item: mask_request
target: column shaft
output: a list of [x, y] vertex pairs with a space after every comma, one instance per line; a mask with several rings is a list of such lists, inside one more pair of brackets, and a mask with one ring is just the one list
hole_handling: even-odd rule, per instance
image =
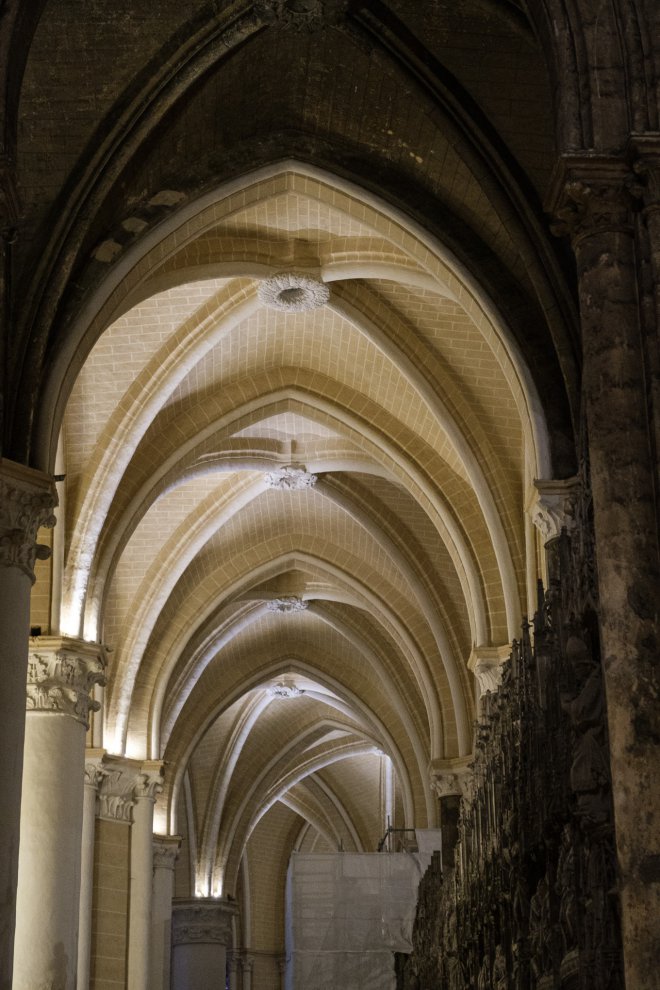
[[640, 320], [638, 270], [629, 189], [631, 175], [624, 161], [586, 154], [567, 158], [559, 172], [561, 232], [571, 233], [577, 264], [583, 352], [583, 398], [588, 432], [591, 488], [593, 501], [602, 657], [607, 706], [626, 985], [637, 990], [651, 990], [657, 981], [657, 919], [660, 914], [660, 834], [657, 823], [660, 819], [658, 736], [658, 621], [660, 617], [660, 584], [656, 503], [645, 363]]
[[147, 990], [149, 977], [149, 951], [151, 940], [151, 921], [153, 814], [154, 799], [149, 796], [139, 796], [136, 801], [133, 811], [133, 823], [131, 828], [130, 909], [130, 920], [128, 962], [128, 990]]
[[[83, 788], [82, 771], [80, 765], [85, 733], [84, 727], [65, 716], [58, 718], [41, 712], [28, 714], [26, 727], [22, 806], [22, 822], [18, 884], [14, 990], [31, 990], [42, 985], [64, 990], [74, 990], [76, 982]], [[62, 771], [68, 764], [72, 769], [55, 775], [52, 756], [55, 752], [62, 761]]]
[[246, 954], [242, 959], [243, 983], [242, 990], [252, 990], [252, 982], [254, 963], [253, 957]]
[[226, 984], [226, 953], [231, 941], [231, 922], [237, 910], [236, 905], [225, 900], [196, 898], [192, 900], [178, 901], [173, 904], [172, 931], [172, 959], [171, 990], [217, 990]]
[[90, 978], [91, 952], [91, 926], [92, 920], [93, 886], [97, 785], [99, 781], [101, 756], [100, 752], [95, 762], [87, 761], [85, 765], [83, 797], [81, 864], [77, 979], [77, 990], [88, 990]]
[[227, 966], [229, 990], [239, 990], [238, 979], [238, 960], [235, 951], [232, 950], [227, 953]]
[[53, 481], [40, 473], [5, 460], [0, 460], [0, 674], [3, 680], [0, 695], [0, 835], [0, 990], [10, 990], [12, 982], [15, 920], [15, 899], [18, 871], [21, 792], [25, 723], [25, 697], [29, 628], [30, 591], [34, 579], [33, 564], [38, 551], [36, 540], [38, 527], [54, 525], [52, 507], [57, 503]]
[[174, 869], [181, 841], [181, 836], [155, 836], [153, 846], [153, 898], [150, 990], [170, 990], [172, 904], [174, 889]]
[[103, 664], [96, 647], [75, 641], [40, 636], [30, 650], [27, 685], [28, 711], [26, 723], [16, 924], [14, 990], [31, 990], [42, 986], [58, 990], [75, 990], [77, 978], [77, 950], [80, 892], [84, 749], [90, 690], [94, 682], [103, 676]]
[[651, 880], [660, 858], [660, 799], [656, 785], [659, 772], [657, 746], [657, 699], [658, 619], [660, 615], [656, 512], [645, 403], [645, 388], [637, 314], [635, 266], [632, 237], [623, 231], [583, 239], [576, 248], [579, 268], [584, 357], [584, 389], [589, 436], [600, 603], [600, 612], [618, 855], [621, 874], [622, 915], [627, 985], [640, 990], [653, 986], [657, 946], [653, 930], [660, 912], [660, 886]]
[[0, 695], [0, 791], [2, 797], [0, 811], [0, 989], [11, 990], [13, 949], [15, 922], [15, 894], [17, 883], [20, 824], [21, 788], [25, 725], [25, 687], [29, 625], [29, 609], [31, 582], [27, 576], [14, 568], [0, 567], [0, 668], [3, 680]]

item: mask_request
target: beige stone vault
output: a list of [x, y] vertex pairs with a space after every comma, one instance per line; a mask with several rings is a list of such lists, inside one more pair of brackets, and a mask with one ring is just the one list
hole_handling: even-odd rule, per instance
[[290, 851], [374, 850], [386, 828], [435, 827], [438, 806], [428, 778], [430, 763], [468, 755], [480, 686], [468, 662], [476, 650], [502, 657], [529, 606], [543, 559], [526, 506], [548, 466], [545, 429], [528, 373], [484, 294], [464, 278], [448, 251], [376, 199], [319, 171], [291, 163], [264, 171], [216, 195], [165, 233], [98, 305], [90, 326], [96, 343], [78, 363], [58, 442], [60, 505], [53, 563], [41, 566], [52, 595], [34, 602], [33, 623], [48, 606], [65, 636], [104, 643], [108, 678], [93, 729], [93, 745], [128, 761], [163, 761], [164, 779], [154, 812], [155, 833], [184, 836], [176, 871], [177, 895], [236, 897], [241, 909], [239, 942], [267, 952], [282, 938], [282, 889]]
[[[291, 990], [282, 968], [286, 872], [293, 853], [356, 856], [375, 851], [387, 828], [452, 831], [474, 751], [475, 721], [501, 683], [503, 661], [537, 603], [538, 580], [559, 582], [556, 553], [579, 557], [581, 602], [554, 632], [565, 641], [579, 619], [599, 643], [605, 693], [624, 969], [628, 990], [654, 990], [660, 912], [657, 729], [660, 238], [660, 5], [654, 0], [329, 0], [2, 0], [0, 26], [0, 990], [189, 990], [190, 972], [227, 970], [231, 990]], [[530, 895], [538, 880], [535, 859], [526, 878]]]

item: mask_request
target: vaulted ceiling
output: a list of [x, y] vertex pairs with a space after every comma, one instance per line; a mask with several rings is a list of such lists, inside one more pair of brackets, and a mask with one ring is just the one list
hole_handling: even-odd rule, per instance
[[177, 892], [230, 893], [279, 917], [286, 862], [293, 848], [374, 850], [389, 820], [402, 827], [435, 826], [437, 809], [427, 776], [430, 763], [468, 755], [477, 705], [474, 658], [512, 642], [532, 601], [542, 559], [527, 508], [537, 479], [569, 474], [573, 465], [572, 408], [577, 382], [572, 299], [560, 252], [547, 233], [541, 205], [553, 161], [552, 94], [538, 41], [522, 7], [504, 0], [425, 4], [310, 2], [109, 4], [51, 0], [17, 21], [28, 39], [16, 127], [16, 160], [25, 219], [15, 250], [24, 305], [18, 319], [32, 350], [13, 352], [15, 423], [25, 422], [31, 395], [39, 394], [38, 414], [11, 434], [9, 449], [64, 477], [56, 536], [51, 627], [108, 645], [103, 744], [112, 753], [166, 762], [166, 787], [157, 807], [157, 828], [185, 835]]
[[403, 826], [436, 824], [427, 768], [431, 761], [469, 753], [476, 687], [467, 663], [475, 647], [504, 646], [516, 635], [526, 600], [526, 567], [536, 573], [536, 550], [524, 509], [535, 479], [547, 471], [547, 442], [533, 383], [502, 327], [489, 318], [483, 297], [461, 280], [442, 248], [384, 205], [317, 171], [290, 163], [246, 180], [169, 234], [122, 283], [121, 315], [101, 334], [80, 370], [65, 410], [60, 455], [66, 478], [62, 629], [109, 645], [111, 674], [104, 701], [106, 746], [135, 758], [164, 760], [172, 769], [162, 801], [162, 822], [179, 828], [185, 787], [190, 790], [186, 830], [196, 829], [196, 885], [235, 890], [246, 843], [259, 822], [277, 804], [316, 846], [373, 849], [386, 825], [382, 803], [382, 753], [393, 763], [395, 799], [390, 814]]

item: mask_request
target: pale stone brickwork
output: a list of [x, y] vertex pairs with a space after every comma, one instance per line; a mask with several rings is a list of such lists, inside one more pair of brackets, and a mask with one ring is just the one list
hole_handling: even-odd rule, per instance
[[[107, 419], [111, 416], [117, 402], [125, 393], [144, 365], [167, 341], [178, 326], [192, 315], [208, 298], [216, 293], [222, 284], [218, 279], [169, 289], [136, 306], [112, 325], [94, 347], [78, 378], [68, 403], [64, 427], [70, 440], [67, 444], [67, 490], [70, 514], [74, 512], [81, 475]], [[139, 349], [132, 346], [136, 336], [139, 336]]]
[[[655, 975], [658, 844], [654, 715], [658, 646], [656, 313], [660, 272], [660, 149], [657, 77], [660, 8], [649, 0], [601, 3], [382, 0], [259, 0], [233, 3], [53, 0], [3, 4], [0, 20], [0, 310], [3, 314], [2, 473], [0, 604], [3, 715], [0, 776], [6, 783], [0, 820], [0, 985], [20, 989], [30, 940], [19, 938], [17, 967], [11, 962], [15, 904], [23, 933], [35, 927], [15, 890], [19, 846], [27, 850], [35, 792], [36, 745], [23, 746], [28, 626], [108, 658], [97, 684], [84, 764], [56, 767], [50, 795], [72, 794], [71, 820], [83, 825], [81, 909], [39, 927], [41, 969], [28, 987], [89, 990], [103, 990], [180, 990], [149, 986], [151, 831], [183, 838], [174, 887], [181, 899], [231, 893], [239, 909], [232, 930], [214, 943], [216, 960], [233, 950], [230, 990], [282, 990], [283, 883], [291, 850], [373, 849], [389, 808], [397, 825], [435, 828], [441, 815], [428, 773], [471, 763], [475, 715], [490, 708], [502, 660], [536, 601], [536, 578], [554, 578], [558, 535], [565, 520], [584, 561], [587, 617], [572, 614], [560, 642], [584, 618], [606, 688], [616, 863], [627, 984], [648, 990]], [[29, 719], [57, 721], [72, 690], [69, 684], [28, 690]], [[464, 983], [489, 983], [498, 957], [514, 966], [514, 944], [487, 945], [479, 933], [483, 957]], [[108, 784], [114, 758], [135, 771], [135, 808]], [[66, 885], [43, 866], [18, 888], [56, 896]], [[60, 476], [57, 529], [34, 543], [35, 505], [50, 526], [54, 475]], [[94, 801], [121, 820], [96, 822], [94, 895], [89, 884]], [[49, 971], [74, 949], [78, 931], [79, 970]], [[77, 853], [69, 830], [67, 882], [76, 887]], [[192, 973], [201, 930], [184, 942]], [[43, 838], [65, 840], [44, 815]], [[538, 876], [524, 875], [530, 899]], [[157, 916], [167, 926], [166, 895]]]
[[[362, 848], [367, 851], [372, 851], [378, 848], [378, 844], [384, 835], [383, 816], [375, 814], [375, 809], [382, 809], [382, 797], [379, 774], [380, 756], [375, 754], [356, 757], [353, 778], [350, 783], [351, 793], [345, 790], [348, 781], [334, 765], [326, 767], [320, 774], [321, 778], [341, 800], [343, 804], [352, 804], [355, 808], [353, 819], [362, 839]], [[393, 818], [392, 825], [398, 824]]]
[[36, 559], [34, 570], [36, 578], [31, 597], [30, 610], [30, 621], [31, 627], [40, 627], [45, 635], [51, 631], [52, 563], [53, 529], [41, 528], [38, 533], [38, 543], [51, 549], [51, 556], [44, 560]]
[[[241, 523], [227, 525], [222, 532], [207, 545], [198, 568], [190, 571], [179, 583], [168, 607], [172, 621], [158, 630], [158, 637], [166, 643], [172, 640], [185, 618], [185, 613], [195, 614], [198, 608], [193, 590], [203, 581], [212, 589], [231, 588], [239, 577], [242, 561], [251, 560], [258, 566], [267, 560], [265, 555], [269, 550], [276, 560], [289, 553], [308, 554], [313, 560], [312, 538], [328, 533], [333, 521], [333, 512], [312, 511], [309, 505], [300, 504], [300, 520], [295, 538], [278, 536], [276, 519], [269, 523], [261, 518], [259, 510], [268, 499], [280, 499], [282, 495], [269, 493], [263, 496], [244, 512], [242, 519], [254, 528], [249, 538]], [[387, 569], [384, 551], [353, 522], [344, 518], [341, 523], [347, 527], [346, 542], [335, 546], [336, 537], [327, 541], [327, 548], [323, 556], [329, 565], [350, 572], [347, 565], [356, 563], [359, 569], [359, 585], [375, 592], [399, 614], [401, 609], [417, 611], [414, 605], [404, 605], [403, 598], [387, 598], [393, 592], [401, 596], [408, 589], [400, 573], [393, 568]], [[366, 558], [364, 564], [357, 563], [355, 550], [356, 545], [365, 551]], [[129, 630], [126, 630], [126, 643], [130, 643]], [[295, 493], [288, 493], [287, 497], [296, 498]], [[385, 566], [385, 571], [378, 571], [381, 565]]]
[[[292, 848], [374, 850], [385, 829], [380, 751], [393, 760], [392, 824], [434, 827], [437, 810], [427, 779], [427, 763], [468, 749], [476, 695], [467, 662], [474, 642], [506, 643], [525, 590], [524, 484], [538, 457], [528, 395], [513, 353], [463, 282], [403, 225], [319, 180], [291, 172], [254, 183], [201, 213], [135, 266], [123, 285], [140, 299], [117, 319], [91, 350], [69, 400], [65, 427], [67, 556], [63, 592], [63, 622], [82, 621], [87, 636], [101, 638], [112, 649], [104, 701], [106, 744], [140, 759], [163, 757], [168, 768], [155, 813], [161, 828], [175, 821], [183, 842], [174, 877], [176, 896], [230, 894], [252, 913], [242, 947], [253, 953], [252, 988], [279, 987], [283, 929], [283, 887], [287, 857]], [[307, 313], [278, 312], [262, 304], [256, 290], [265, 273], [296, 267], [328, 274], [329, 302]], [[267, 485], [268, 472], [284, 469], [314, 473], [315, 485], [294, 491]], [[112, 909], [129, 891], [100, 884], [95, 902], [100, 924], [118, 923]], [[120, 964], [98, 954], [93, 930], [92, 957], [99, 981]], [[301, 611], [268, 612], [269, 601], [294, 599]], [[121, 306], [121, 290], [114, 293], [104, 312]]]
[[130, 846], [130, 823], [96, 819], [94, 878], [94, 904], [92, 914], [92, 940], [91, 979], [95, 990], [124, 990], [126, 986], [126, 958], [128, 937]]
[[269, 981], [267, 985], [277, 987], [277, 983], [272, 981], [274, 977], [272, 962], [281, 952], [280, 948], [283, 944], [284, 932], [283, 926], [284, 914], [281, 906], [284, 900], [284, 878], [279, 871], [273, 871], [273, 864], [285, 850], [290, 848], [299, 830], [299, 818], [279, 803], [273, 807], [257, 826], [248, 843], [247, 852], [250, 897], [252, 905], [261, 905], [264, 921], [263, 925], [255, 925], [250, 935], [251, 948], [258, 953], [256, 964]]

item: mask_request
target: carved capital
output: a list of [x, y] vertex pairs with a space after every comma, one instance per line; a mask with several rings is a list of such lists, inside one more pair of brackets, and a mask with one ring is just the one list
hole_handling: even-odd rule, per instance
[[431, 762], [428, 769], [430, 784], [439, 799], [452, 796], [466, 796], [473, 757], [469, 756], [452, 759], [436, 759]]
[[96, 791], [108, 772], [103, 766], [104, 750], [100, 749], [87, 749], [85, 754], [84, 777], [84, 786], [93, 787]]
[[509, 656], [511, 651], [510, 643], [497, 647], [487, 646], [474, 647], [468, 661], [468, 667], [473, 673], [479, 686], [480, 697], [487, 693], [498, 691], [501, 683], [502, 671], [503, 664]]
[[161, 761], [145, 761], [141, 766], [140, 771], [135, 786], [135, 796], [136, 800], [143, 799], [147, 799], [155, 802], [157, 796], [163, 789], [163, 765]]
[[192, 900], [173, 902], [172, 917], [172, 945], [196, 943], [218, 943], [227, 946], [231, 941], [231, 923], [238, 910], [236, 904], [223, 899], [199, 898]]
[[126, 823], [132, 822], [132, 811], [134, 803], [135, 773], [131, 768], [119, 768], [113, 759], [104, 769], [106, 771], [99, 785], [98, 804], [98, 817], [104, 820]]
[[39, 637], [32, 640], [28, 658], [27, 691], [27, 710], [67, 715], [72, 717], [87, 728], [89, 723], [89, 712], [99, 710], [99, 703], [90, 699], [94, 683], [105, 684], [105, 660], [100, 645], [79, 640], [56, 637]]
[[56, 521], [53, 510], [57, 503], [57, 496], [53, 479], [39, 472], [4, 459], [0, 463], [0, 565], [19, 567], [34, 582], [34, 565], [36, 559], [48, 559], [51, 549], [36, 542], [39, 527], [54, 527]]
[[153, 840], [153, 870], [164, 869], [173, 870], [180, 851], [182, 836], [174, 836], [154, 835]]
[[264, 479], [266, 487], [285, 491], [304, 490], [311, 488], [317, 483], [318, 476], [308, 472], [304, 466], [298, 465], [289, 465], [279, 469], [266, 473]]
[[547, 203], [547, 211], [552, 216], [551, 231], [557, 236], [569, 236], [574, 244], [582, 238], [617, 230], [631, 230], [632, 212], [636, 206], [637, 182], [634, 173], [626, 161], [621, 158], [585, 153], [581, 155], [563, 155], [555, 167]]
[[286, 596], [269, 600], [266, 605], [268, 611], [285, 614], [302, 611], [308, 608], [308, 602], [296, 596]]
[[629, 143], [629, 153], [634, 173], [638, 180], [635, 190], [643, 203], [645, 216], [650, 211], [660, 210], [660, 133], [649, 133], [645, 134], [632, 134]]
[[135, 761], [120, 757], [111, 756], [106, 754], [103, 758], [102, 765], [103, 776], [99, 786], [98, 803], [98, 816], [104, 820], [131, 823], [133, 818], [133, 808], [137, 800], [148, 799], [154, 801], [157, 794], [162, 788], [162, 764], [158, 761]]
[[559, 481], [547, 480], [536, 480], [534, 483], [536, 491], [532, 493], [527, 509], [545, 544], [559, 537], [564, 528], [569, 534], [575, 525], [576, 500], [579, 492], [579, 481], [577, 477]]

